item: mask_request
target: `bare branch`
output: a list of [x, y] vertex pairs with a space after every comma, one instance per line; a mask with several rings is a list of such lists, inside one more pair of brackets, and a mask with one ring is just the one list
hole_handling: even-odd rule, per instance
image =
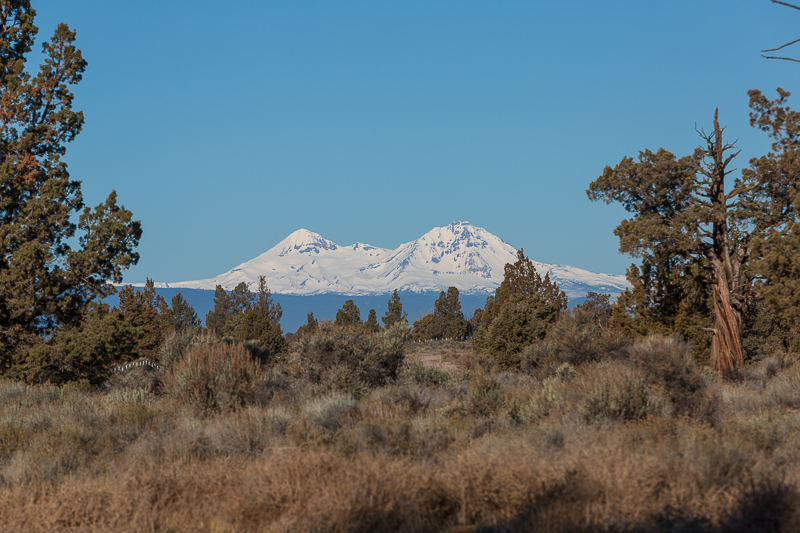
[[800, 10], [800, 7], [789, 3], [783, 2], [779, 0], [772, 0], [772, 3], [774, 3], [782, 5], [796, 9]]
[[787, 57], [770, 56], [766, 56], [762, 54], [762, 58], [763, 57], [767, 59], [774, 59], [792, 61], [796, 62], [800, 62], [800, 59], [798, 59]]
[[800, 38], [785, 44], [776, 48], [762, 50], [762, 52], [767, 52], [776, 51], [789, 46], [798, 42], [800, 42]]

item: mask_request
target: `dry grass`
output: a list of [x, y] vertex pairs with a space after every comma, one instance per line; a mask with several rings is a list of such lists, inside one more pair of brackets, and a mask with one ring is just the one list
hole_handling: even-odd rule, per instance
[[[105, 392], [0, 382], [0, 531], [470, 531], [485, 525], [484, 531], [794, 531], [800, 526], [800, 410], [799, 365], [780, 363], [776, 369], [753, 368], [754, 377], [737, 384], [719, 384], [691, 365], [677, 344], [674, 351], [662, 341], [649, 341], [628, 358], [559, 367], [533, 374], [489, 372], [462, 346], [445, 347], [457, 369], [428, 371], [420, 365], [403, 368], [396, 379], [352, 393], [346, 379], [309, 380], [290, 366], [251, 370], [238, 378], [246, 382], [255, 373], [271, 394], [240, 401], [237, 409], [185, 409], [179, 396], [136, 385], [148, 379], [119, 379]], [[704, 407], [681, 409], [674, 402], [686, 402]], [[177, 358], [173, 372], [186, 362]], [[647, 359], [647, 349], [660, 357]]]

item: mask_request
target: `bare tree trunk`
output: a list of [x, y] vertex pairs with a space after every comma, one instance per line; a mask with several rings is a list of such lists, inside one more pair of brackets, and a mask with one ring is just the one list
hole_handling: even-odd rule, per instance
[[715, 315], [715, 323], [711, 351], [711, 366], [720, 373], [720, 377], [728, 379], [740, 379], [743, 373], [742, 330], [742, 313], [732, 305], [730, 289], [724, 279], [720, 279], [713, 286], [713, 296]]
[[714, 134], [705, 137], [707, 144], [706, 154], [713, 158], [714, 164], [710, 171], [704, 173], [711, 181], [708, 195], [712, 208], [712, 241], [708, 255], [712, 273], [712, 286], [715, 316], [715, 323], [713, 334], [711, 360], [712, 367], [717, 370], [722, 378], [737, 379], [741, 377], [743, 370], [741, 297], [734, 302], [741, 290], [740, 282], [742, 254], [736, 254], [735, 259], [731, 255], [731, 244], [728, 227], [727, 198], [724, 185], [727, 165], [738, 153], [725, 157], [724, 153], [734, 147], [730, 144], [723, 144], [722, 137], [723, 129], [719, 126], [717, 109], [714, 116]]

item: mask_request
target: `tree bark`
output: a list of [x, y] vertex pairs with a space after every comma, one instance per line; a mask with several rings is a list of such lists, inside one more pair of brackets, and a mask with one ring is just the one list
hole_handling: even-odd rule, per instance
[[715, 316], [715, 323], [711, 351], [711, 364], [713, 369], [719, 372], [721, 378], [728, 379], [740, 379], [743, 373], [742, 332], [742, 314], [733, 304], [731, 298], [731, 292], [725, 280], [715, 276], [715, 282], [712, 288]]
[[740, 277], [742, 254], [732, 257], [728, 224], [727, 201], [724, 183], [728, 164], [738, 152], [726, 158], [724, 152], [734, 147], [729, 144], [723, 144], [722, 137], [723, 129], [719, 126], [717, 109], [714, 116], [714, 133], [706, 138], [708, 148], [706, 153], [713, 158], [714, 164], [710, 172], [703, 173], [711, 179], [708, 196], [712, 205], [713, 240], [709, 256], [712, 275], [711, 279], [715, 316], [715, 323], [712, 342], [711, 364], [723, 379], [739, 379], [743, 373], [742, 330], [742, 305]]

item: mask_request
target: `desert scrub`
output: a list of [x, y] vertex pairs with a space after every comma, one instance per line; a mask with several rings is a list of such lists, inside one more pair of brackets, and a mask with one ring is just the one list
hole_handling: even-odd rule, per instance
[[370, 333], [363, 328], [350, 326], [338, 326], [327, 322], [322, 324], [313, 332], [304, 336], [293, 345], [292, 359], [300, 369], [301, 374], [314, 381], [321, 381], [325, 372], [337, 366], [347, 368], [358, 381], [370, 387], [381, 386], [389, 379], [395, 379], [404, 356], [404, 345], [410, 339], [408, 327], [402, 323], [398, 323], [377, 334]]
[[333, 432], [339, 428], [341, 419], [345, 414], [358, 412], [358, 402], [350, 396], [337, 392], [333, 392], [320, 398], [311, 400], [303, 406], [303, 412], [307, 420], [326, 429], [327, 430]]
[[651, 335], [626, 347], [622, 356], [642, 371], [649, 384], [665, 391], [669, 398], [675, 416], [689, 416], [709, 421], [713, 421], [719, 402], [719, 395], [708, 383], [692, 357], [691, 346], [678, 335], [669, 336]]
[[525, 424], [539, 421], [547, 417], [564, 404], [564, 396], [559, 379], [548, 379], [535, 389], [528, 391], [516, 391], [508, 396], [507, 403], [507, 414], [509, 419], [516, 424]]
[[549, 330], [544, 340], [537, 341], [523, 351], [521, 357], [521, 370], [530, 373], [548, 363], [556, 367], [564, 364], [575, 365], [614, 358], [624, 347], [628, 341], [598, 324], [595, 314], [579, 308], [565, 312], [561, 317]]
[[257, 399], [264, 383], [264, 375], [259, 364], [253, 359], [248, 351], [239, 344], [222, 342], [210, 344], [202, 344], [189, 350], [175, 363], [165, 377], [163, 386], [166, 394], [180, 404], [205, 413], [217, 410], [233, 410]]
[[236, 343], [235, 339], [224, 340], [210, 333], [199, 330], [191, 330], [180, 333], [172, 332], [168, 334], [158, 351], [157, 360], [159, 365], [166, 371], [170, 369], [174, 363], [182, 359], [187, 352], [195, 348], [206, 345], [216, 345], [225, 342]]
[[501, 414], [504, 410], [506, 403], [506, 393], [502, 384], [495, 376], [488, 374], [480, 374], [473, 379], [469, 386], [469, 393], [466, 398], [457, 400], [452, 404], [448, 410], [450, 413], [465, 416], [493, 417]]
[[578, 412], [588, 420], [630, 420], [641, 419], [650, 414], [660, 414], [663, 400], [651, 392], [641, 371], [618, 364], [605, 364], [587, 365], [580, 379], [580, 383], [583, 393], [578, 405]]
[[430, 366], [426, 366], [420, 363], [411, 363], [408, 368], [407, 373], [409, 377], [416, 382], [423, 385], [440, 386], [446, 384], [452, 380], [452, 377], [450, 373], [442, 369]]

